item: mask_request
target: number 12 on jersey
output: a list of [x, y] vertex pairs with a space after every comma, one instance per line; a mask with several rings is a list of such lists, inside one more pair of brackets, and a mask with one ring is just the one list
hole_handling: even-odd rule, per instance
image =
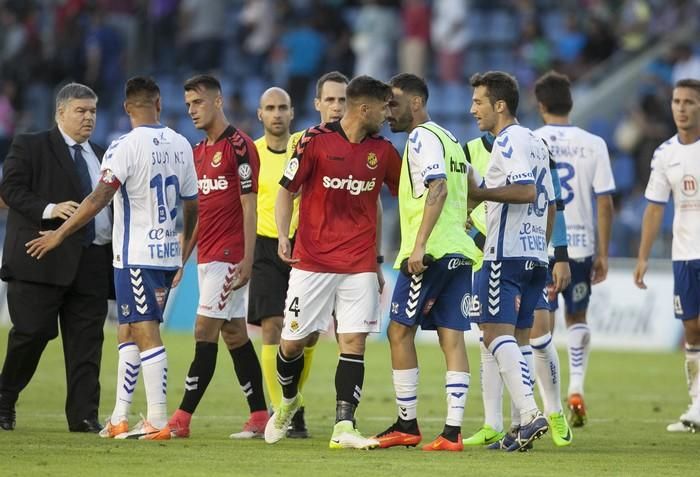
[[[176, 201], [179, 195], [179, 181], [177, 175], [172, 175], [165, 178], [159, 173], [152, 178], [150, 182], [150, 188], [155, 190], [158, 208], [158, 223], [164, 223], [167, 219], [168, 212], [171, 220], [175, 220], [177, 213]], [[174, 194], [171, 201], [168, 201], [168, 188], [174, 188]]]

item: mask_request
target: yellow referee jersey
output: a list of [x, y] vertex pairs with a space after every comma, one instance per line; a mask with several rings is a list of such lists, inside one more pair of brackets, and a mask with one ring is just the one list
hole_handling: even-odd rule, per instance
[[[289, 154], [285, 151], [274, 151], [269, 148], [265, 136], [255, 140], [255, 145], [258, 151], [260, 162], [258, 181], [257, 210], [257, 234], [264, 237], [278, 238], [274, 210], [276, 201], [280, 186], [278, 181], [282, 178]], [[290, 230], [290, 238], [293, 236], [298, 226], [299, 214], [298, 215], [299, 197], [294, 202], [294, 206]]]

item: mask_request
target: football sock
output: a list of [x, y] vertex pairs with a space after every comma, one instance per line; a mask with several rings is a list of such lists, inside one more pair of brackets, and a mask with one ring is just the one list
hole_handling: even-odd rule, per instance
[[315, 350], [315, 346], [311, 347], [305, 347], [304, 350], [304, 368], [303, 368], [299, 384], [299, 390], [302, 391], [306, 382], [307, 382], [310, 372], [313, 361], [314, 354]]
[[214, 374], [216, 363], [218, 348], [218, 343], [200, 341], [195, 344], [195, 354], [187, 375], [185, 381], [185, 392], [179, 408], [184, 411], [190, 414], [194, 413], [210, 382]]
[[339, 357], [335, 378], [336, 398], [337, 402], [336, 415], [336, 422], [344, 420], [349, 420], [354, 421], [354, 415], [355, 409], [359, 404], [361, 397], [362, 389], [364, 378], [364, 356], [360, 355], [341, 353]]
[[266, 406], [262, 381], [262, 373], [259, 361], [252, 342], [249, 339], [245, 344], [237, 348], [229, 350], [234, 365], [234, 369], [241, 387], [246, 397], [248, 404], [251, 413], [257, 411], [266, 410]]
[[139, 374], [141, 365], [141, 360], [138, 348], [134, 342], [125, 342], [118, 345], [118, 367], [116, 397], [115, 407], [111, 416], [111, 423], [115, 425], [124, 420], [127, 420]]
[[521, 353], [527, 364], [528, 370], [528, 374], [530, 385], [534, 393], [535, 378], [534, 369], [534, 360], [532, 347], [528, 344], [519, 347]]
[[552, 340], [551, 332], [544, 335], [530, 340], [530, 343], [533, 349], [534, 363], [534, 373], [539, 390], [542, 398], [544, 410], [547, 415], [562, 412], [560, 384], [560, 367], [558, 354]]
[[484, 423], [500, 433], [503, 429], [503, 414], [502, 410], [503, 388], [503, 382], [501, 378], [498, 363], [490, 350], [486, 347], [481, 338], [480, 343], [480, 353], [481, 357], [480, 370], [481, 386], [484, 410]]
[[282, 390], [277, 379], [277, 358], [276, 360], [279, 345], [267, 345], [263, 344], [261, 354], [261, 363], [262, 373], [267, 390], [271, 406], [275, 409], [279, 406], [282, 396]]
[[568, 334], [567, 338], [569, 355], [570, 381], [569, 383], [568, 394], [584, 394], [584, 382], [589, 354], [590, 344], [590, 330], [587, 324], [583, 323], [579, 323], [568, 328]]
[[164, 346], [159, 346], [140, 353], [144, 385], [145, 385], [147, 405], [147, 419], [155, 428], [162, 429], [167, 423], [167, 354]]
[[398, 417], [406, 422], [417, 419], [417, 391], [419, 372], [418, 368], [402, 370], [392, 370], [393, 381], [396, 398], [396, 403], [398, 407]]
[[685, 353], [685, 366], [688, 389], [692, 404], [695, 407], [700, 407], [700, 345], [692, 345], [686, 344]]
[[441, 434], [444, 438], [452, 442], [458, 442], [461, 432], [461, 426], [453, 426], [446, 424], [445, 425]]
[[282, 389], [283, 396], [282, 401], [288, 404], [298, 395], [298, 385], [304, 364], [304, 354], [302, 353], [295, 357], [290, 357], [284, 356], [280, 347], [277, 356], [277, 377]]
[[498, 363], [501, 377], [509, 392], [516, 406], [520, 410], [521, 416], [521, 422], [529, 422], [531, 417], [534, 416], [538, 409], [533, 395], [527, 363], [520, 350], [513, 335], [500, 335], [490, 343], [489, 349], [496, 359]]
[[462, 423], [467, 400], [470, 380], [470, 373], [459, 371], [451, 371], [447, 370], [445, 377], [445, 387], [447, 407], [446, 425], [460, 429]]

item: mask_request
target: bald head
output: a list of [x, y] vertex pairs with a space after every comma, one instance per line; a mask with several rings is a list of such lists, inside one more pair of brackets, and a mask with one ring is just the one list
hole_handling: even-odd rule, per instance
[[271, 87], [264, 92], [261, 96], [258, 111], [258, 118], [262, 122], [266, 136], [280, 137], [289, 135], [289, 130], [290, 124], [293, 118], [293, 110], [289, 94], [284, 89], [277, 87]]
[[288, 93], [283, 89], [279, 87], [272, 87], [264, 91], [260, 98], [260, 108], [262, 109], [266, 103], [273, 102], [286, 102], [291, 108], [291, 99]]

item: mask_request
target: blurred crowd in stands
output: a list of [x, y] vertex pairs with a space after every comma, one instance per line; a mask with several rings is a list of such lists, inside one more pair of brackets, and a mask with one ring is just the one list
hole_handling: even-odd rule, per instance
[[[59, 85], [71, 79], [92, 86], [100, 96], [98, 126], [92, 138], [104, 144], [130, 127], [121, 109], [122, 86], [130, 74], [152, 74], [160, 83], [164, 100], [163, 121], [195, 142], [200, 136], [185, 113], [181, 85], [184, 79], [197, 72], [214, 72], [221, 77], [228, 100], [228, 117], [234, 124], [257, 138], [261, 131], [255, 112], [260, 92], [272, 84], [286, 87], [294, 101], [297, 129], [314, 123], [318, 116], [311, 106], [315, 79], [324, 72], [335, 69], [350, 75], [367, 74], [386, 80], [399, 71], [412, 72], [428, 78], [431, 89], [431, 114], [464, 141], [480, 134], [468, 112], [471, 94], [467, 79], [474, 72], [500, 68], [516, 75], [523, 91], [521, 121], [532, 128], [539, 126], [530, 90], [538, 75], [553, 68], [566, 73], [575, 81], [585, 81], [590, 72], [609, 63], [609, 59], [631, 57], [700, 12], [698, 0], [283, 0], [0, 0], [0, 160], [4, 158], [14, 133], [49, 127], [53, 122], [54, 94]], [[670, 114], [670, 89], [679, 77], [700, 77], [699, 44], [677, 44], [648, 65], [639, 83], [638, 100], [617, 116], [582, 125], [607, 139], [620, 189], [615, 201], [618, 211], [612, 253], [623, 256], [636, 254], [643, 191], [653, 149], [675, 131]], [[667, 255], [664, 240], [656, 254]]]

